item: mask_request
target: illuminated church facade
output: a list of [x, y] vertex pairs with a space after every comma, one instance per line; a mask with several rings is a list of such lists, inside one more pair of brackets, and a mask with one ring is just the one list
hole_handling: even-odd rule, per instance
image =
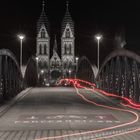
[[76, 72], [76, 67], [77, 63], [75, 57], [75, 44], [74, 27], [74, 23], [69, 12], [68, 2], [67, 5], [66, 12], [63, 19], [61, 27], [61, 54], [59, 57], [57, 46], [57, 41], [55, 36], [55, 40], [53, 42], [53, 52], [51, 57], [50, 53], [51, 55], [50, 49], [51, 51], [49, 29], [49, 24], [48, 19], [45, 12], [45, 4], [43, 1], [42, 12], [39, 19], [37, 23], [37, 29], [36, 48], [36, 56], [38, 60], [38, 66], [40, 78], [44, 84], [47, 83], [55, 82], [57, 79], [62, 78], [66, 78], [73, 77], [75, 72]]

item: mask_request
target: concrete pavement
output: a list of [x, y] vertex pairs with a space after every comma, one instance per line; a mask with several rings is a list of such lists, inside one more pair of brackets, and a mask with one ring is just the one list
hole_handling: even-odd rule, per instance
[[[116, 125], [130, 121], [134, 119], [133, 115], [129, 113], [102, 108], [88, 103], [82, 100], [81, 97], [77, 96], [76, 92], [74, 88], [67, 88], [58, 87], [54, 88], [34, 88], [27, 92], [24, 97], [19, 100], [16, 100], [14, 104], [0, 117], [0, 140], [21, 140], [25, 139], [32, 140], [38, 138], [49, 136], [53, 136], [86, 131], [93, 130]], [[104, 97], [97, 93], [91, 95], [89, 90], [89, 96], [87, 91], [81, 89], [80, 92], [88, 98], [95, 101], [100, 104], [115, 106], [109, 98]], [[110, 132], [114, 133], [118, 133], [119, 129], [115, 129], [117, 130], [101, 132], [96, 134], [94, 133], [83, 135], [64, 138], [67, 140], [76, 140], [93, 139], [97, 137], [100, 137], [104, 135], [109, 135]], [[137, 140], [138, 135], [136, 132], [132, 140]], [[111, 139], [118, 140], [118, 136]], [[131, 128], [137, 127], [138, 123]], [[119, 131], [123, 131], [129, 128], [123, 128], [124, 129]], [[117, 103], [115, 107], [118, 107]], [[133, 135], [129, 135], [130, 138]], [[126, 136], [122, 136], [123, 139]]]

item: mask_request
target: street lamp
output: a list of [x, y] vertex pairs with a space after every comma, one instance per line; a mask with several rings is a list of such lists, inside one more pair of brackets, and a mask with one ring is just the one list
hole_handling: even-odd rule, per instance
[[102, 40], [102, 35], [98, 35], [100, 34], [96, 35], [95, 37], [97, 40], [98, 45], [97, 54], [97, 65], [99, 71], [99, 45], [101, 38]]
[[20, 40], [20, 67], [22, 71], [22, 44], [23, 40], [25, 37], [25, 35], [21, 34], [19, 34], [18, 37]]
[[41, 70], [41, 84], [44, 84], [44, 70]]
[[41, 70], [42, 75], [44, 72], [44, 70]]
[[75, 79], [76, 77], [77, 72], [78, 64], [79, 57], [76, 57], [76, 66], [75, 75]]
[[69, 78], [71, 78], [71, 72], [73, 71], [69, 70]]
[[76, 57], [76, 64], [78, 62], [79, 58], [80, 57]]
[[37, 57], [36, 58], [37, 69], [37, 75], [39, 78], [38, 71], [38, 62], [39, 58]]

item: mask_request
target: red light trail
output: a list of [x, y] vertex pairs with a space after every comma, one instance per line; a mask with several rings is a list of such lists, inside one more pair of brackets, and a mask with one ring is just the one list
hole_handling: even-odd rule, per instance
[[[96, 91], [102, 94], [107, 96], [119, 98], [128, 102], [129, 104], [130, 105], [125, 105], [121, 103], [124, 106], [130, 107], [135, 109], [139, 109], [138, 108], [140, 105], [132, 102], [131, 100], [125, 97], [120, 97], [120, 96], [109, 93], [106, 92], [99, 89], [95, 88], [95, 84], [93, 84], [89, 82], [83, 80], [77, 79], [62, 79], [58, 84], [58, 85], [66, 82], [68, 84], [73, 84], [74, 88], [75, 86], [76, 94], [80, 97], [84, 100], [84, 101], [95, 105], [99, 107], [105, 108], [113, 110], [123, 111], [124, 112], [131, 113], [136, 118], [132, 121], [131, 121], [121, 124], [113, 126], [100, 129], [89, 131], [79, 133], [75, 133], [64, 135], [58, 136], [48, 137], [37, 139], [35, 140], [47, 140], [58, 139], [68, 137], [84, 135], [89, 134], [110, 130], [117, 128], [121, 128], [122, 127], [131, 125], [139, 121], [139, 116], [136, 112], [126, 109], [118, 108], [105, 105], [99, 104], [86, 98], [86, 97], [79, 92], [78, 88], [84, 88], [85, 90], [89, 90], [93, 92]], [[91, 140], [99, 140], [109, 138], [126, 134], [132, 133], [138, 131], [140, 131], [140, 128], [138, 128], [134, 130], [130, 130], [126, 132], [122, 132], [115, 134], [114, 134], [107, 136], [103, 136], [99, 138], [95, 138]], [[85, 84], [89, 86], [89, 87], [86, 87], [80, 84]], [[92, 88], [89, 88], [90, 86]], [[93, 89], [94, 86], [94, 90]]]

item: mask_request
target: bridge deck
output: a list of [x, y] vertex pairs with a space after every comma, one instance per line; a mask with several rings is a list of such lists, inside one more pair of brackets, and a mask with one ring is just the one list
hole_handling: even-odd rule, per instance
[[[73, 88], [62, 88], [59, 87], [55, 88], [34, 88], [26, 92], [21, 96], [19, 100], [15, 100], [13, 105], [5, 112], [4, 112], [0, 118], [0, 140], [31, 140], [39, 138], [76, 133], [94, 130], [112, 126], [117, 125], [131, 121], [135, 118], [133, 115], [127, 112], [118, 111], [96, 106], [88, 103], [84, 101], [81, 97], [76, 94], [76, 90]], [[81, 134], [77, 136], [66, 137], [62, 140], [81, 140], [94, 139], [98, 138], [102, 136], [114, 134], [133, 129], [139, 126], [139, 123], [129, 126], [127, 126], [106, 131], [95, 133], [90, 133], [85, 135]], [[114, 107], [119, 107], [116, 100], [114, 103], [109, 99], [97, 93], [91, 94], [91, 91], [86, 91], [80, 88], [79, 92], [83, 95], [99, 104], [110, 105]], [[136, 133], [110, 138], [110, 140], [117, 140], [121, 139], [132, 140], [136, 140], [140, 139], [140, 135], [137, 131]]]

